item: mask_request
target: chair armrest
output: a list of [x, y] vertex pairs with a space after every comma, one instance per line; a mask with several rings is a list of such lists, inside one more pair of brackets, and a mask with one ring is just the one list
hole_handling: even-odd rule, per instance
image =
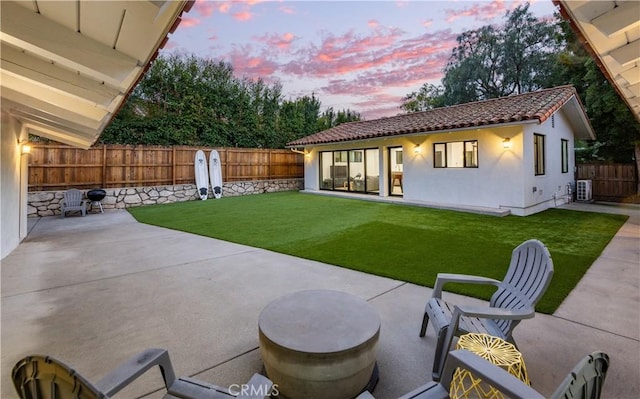
[[108, 374], [95, 384], [98, 389], [108, 397], [112, 396], [154, 366], [159, 366], [167, 389], [175, 381], [175, 375], [170, 360], [168, 352], [163, 349], [147, 349], [133, 357]]
[[456, 283], [479, 284], [499, 285], [502, 282], [491, 278], [479, 276], [457, 274], [443, 273], [439, 273], [437, 276], [432, 296], [434, 298], [441, 298], [442, 294], [442, 290], [443, 286], [447, 283]]
[[492, 319], [504, 319], [517, 320], [533, 318], [535, 315], [535, 310], [532, 308], [517, 310], [489, 307], [458, 306], [454, 304], [454, 314], [452, 319], [460, 316], [474, 317]]
[[508, 397], [518, 399], [543, 399], [544, 396], [520, 380], [503, 369], [480, 357], [467, 350], [456, 350], [449, 353], [443, 376], [441, 383], [445, 386], [450, 386], [452, 375], [458, 367], [464, 368], [474, 374], [474, 376], [491, 385], [503, 393]]

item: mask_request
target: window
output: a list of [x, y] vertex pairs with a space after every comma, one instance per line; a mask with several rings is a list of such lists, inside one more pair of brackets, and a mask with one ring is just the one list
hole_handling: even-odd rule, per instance
[[472, 141], [466, 141], [442, 143], [438, 143], [434, 144], [434, 168], [478, 168], [478, 143], [476, 139]]
[[568, 150], [568, 140], [564, 139], [561, 139], [561, 153], [562, 169], [562, 173], [568, 173], [569, 169]]
[[545, 175], [545, 136], [540, 134], [534, 134], [534, 163], [535, 175]]
[[355, 192], [379, 192], [378, 165], [379, 159], [378, 155], [379, 149], [353, 149], [355, 150], [327, 151], [320, 152], [320, 171], [319, 175], [320, 181], [320, 188], [326, 190], [335, 190]]

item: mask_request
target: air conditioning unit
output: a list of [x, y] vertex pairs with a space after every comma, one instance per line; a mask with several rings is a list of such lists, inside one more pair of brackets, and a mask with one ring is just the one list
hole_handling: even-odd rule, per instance
[[577, 201], [592, 201], [592, 180], [578, 180], [576, 188], [576, 197]]

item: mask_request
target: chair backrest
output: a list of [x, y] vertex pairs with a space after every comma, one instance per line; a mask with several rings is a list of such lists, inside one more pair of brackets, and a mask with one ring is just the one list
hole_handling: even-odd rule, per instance
[[577, 398], [584, 399], [596, 399], [600, 398], [609, 365], [609, 358], [606, 353], [600, 352], [593, 352], [577, 364], [556, 390], [551, 397], [553, 399], [573, 399]]
[[[554, 270], [553, 263], [550, 253], [544, 244], [538, 240], [533, 239], [524, 242], [513, 250], [510, 265], [504, 279], [490, 301], [490, 306], [495, 307], [514, 310], [533, 308], [543, 295], [550, 283]], [[494, 320], [506, 337], [510, 338], [512, 331], [520, 320]]]
[[66, 207], [80, 206], [82, 202], [83, 196], [83, 192], [77, 189], [68, 189], [64, 194], [64, 199]]
[[33, 355], [25, 358], [18, 362], [12, 371], [13, 384], [21, 399], [102, 399], [107, 397], [103, 394], [91, 383], [66, 364], [54, 358], [47, 356]]

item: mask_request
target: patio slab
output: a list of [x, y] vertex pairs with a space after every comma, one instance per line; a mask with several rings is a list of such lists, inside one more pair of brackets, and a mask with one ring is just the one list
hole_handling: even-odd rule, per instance
[[[62, 358], [93, 381], [144, 347], [168, 348], [177, 374], [193, 376], [223, 386], [246, 381], [263, 367], [258, 350], [257, 318], [264, 305], [284, 294], [306, 289], [332, 289], [347, 292], [369, 301], [379, 313], [382, 321], [379, 350], [380, 381], [374, 393], [377, 398], [394, 398], [430, 380], [435, 338], [431, 329], [425, 338], [418, 337], [424, 304], [432, 290], [428, 288], [250, 247], [137, 223], [125, 210], [83, 217], [43, 218], [32, 225], [29, 237], [1, 263], [1, 372], [1, 398], [16, 398], [10, 379], [10, 368], [27, 353], [46, 353]], [[573, 366], [587, 352], [599, 349], [608, 352], [612, 360], [603, 398], [640, 397], [640, 305], [639, 290], [640, 213], [637, 208], [594, 207], [633, 215], [554, 315], [537, 314], [534, 319], [523, 321], [514, 334], [525, 359], [534, 387], [548, 396]], [[152, 371], [118, 397], [159, 397], [160, 373]], [[481, 303], [476, 299], [444, 293], [462, 303]], [[574, 209], [595, 210], [577, 205]]]

